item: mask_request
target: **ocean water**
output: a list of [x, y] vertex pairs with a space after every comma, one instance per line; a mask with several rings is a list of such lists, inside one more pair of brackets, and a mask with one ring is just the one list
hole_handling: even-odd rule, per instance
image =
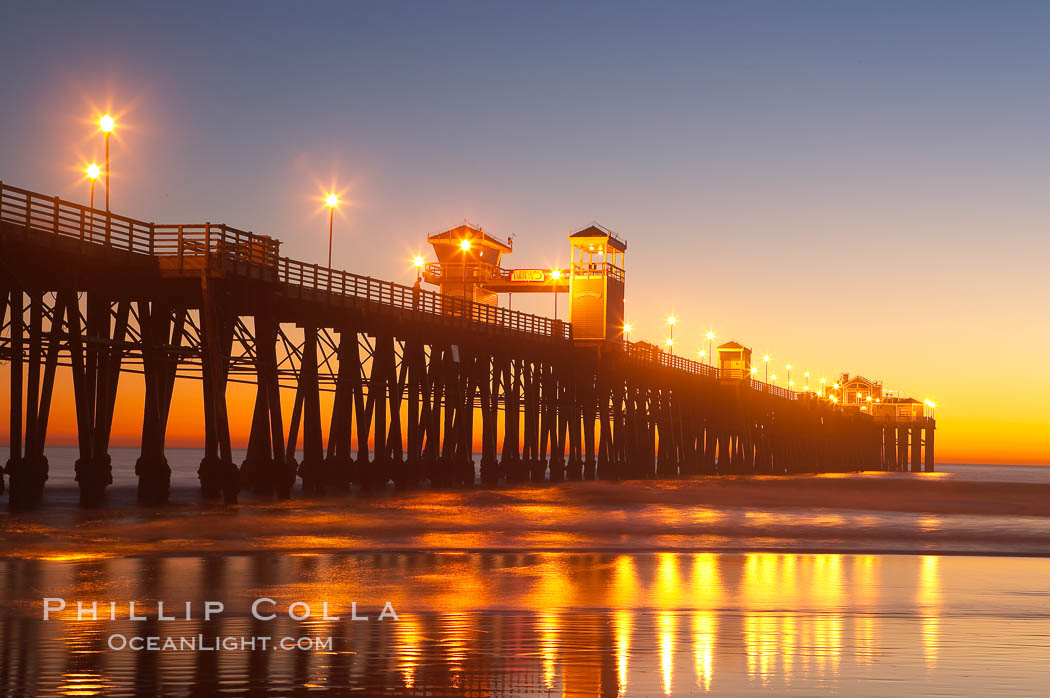
[[[964, 464], [937, 464], [938, 471], [972, 481], [1017, 482], [1050, 483], [1050, 467], [1029, 466]], [[165, 453], [172, 471], [172, 487], [192, 487], [198, 485], [197, 469], [204, 452], [200, 449], [182, 448], [168, 448]], [[50, 465], [49, 485], [75, 486], [73, 465], [77, 458], [77, 449], [73, 447], [48, 447], [47, 454]], [[139, 455], [139, 448], [111, 448], [114, 486], [133, 486], [138, 482], [134, 472], [135, 462]], [[246, 452], [242, 449], [233, 449], [234, 463], [242, 463]], [[475, 462], [480, 463], [480, 454], [475, 454]], [[296, 456], [301, 460], [301, 450]]]
[[[4, 695], [451, 695], [478, 696], [556, 695], [1045, 695], [1050, 669], [1050, 467], [947, 465], [930, 474], [857, 473], [820, 476], [695, 478], [683, 481], [595, 482], [438, 491], [343, 493], [281, 502], [244, 497], [236, 507], [202, 504], [195, 488], [200, 451], [170, 449], [174, 502], [158, 510], [134, 504], [134, 449], [114, 449], [115, 482], [106, 509], [79, 510], [72, 475], [73, 450], [53, 449], [46, 505], [33, 513], [0, 512], [0, 692]], [[63, 599], [66, 606], [43, 621], [44, 598]], [[223, 610], [204, 620], [205, 602], [222, 603]], [[156, 651], [120, 645], [153, 639]], [[262, 619], [252, 615], [252, 603], [261, 598]], [[378, 619], [386, 604], [398, 617]]]

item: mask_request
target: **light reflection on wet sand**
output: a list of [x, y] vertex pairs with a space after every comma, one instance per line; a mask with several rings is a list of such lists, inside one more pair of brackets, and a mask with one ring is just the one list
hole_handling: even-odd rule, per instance
[[[7, 694], [39, 690], [66, 695], [134, 694], [199, 695], [270, 688], [282, 692], [356, 689], [401, 694], [453, 691], [469, 695], [617, 695], [838, 692], [873, 695], [942, 692], [1030, 694], [1049, 680], [1045, 581], [1050, 575], [1050, 559], [769, 553], [735, 554], [669, 552], [650, 554], [546, 553], [404, 553], [286, 556], [272, 554], [68, 561], [0, 560], [0, 591], [6, 612], [0, 619], [0, 680]], [[332, 651], [119, 652], [106, 649], [112, 633], [170, 636], [332, 636]], [[76, 619], [76, 602], [99, 602], [100, 618], [108, 616], [109, 600], [118, 601], [118, 621]], [[42, 596], [67, 597], [71, 607], [54, 622], [40, 622]], [[264, 595], [276, 600], [277, 619], [265, 623], [249, 616], [251, 600]], [[191, 600], [194, 619], [159, 622], [154, 616], [158, 599], [170, 610]], [[284, 612], [292, 600], [308, 602], [315, 616], [298, 623]], [[204, 599], [224, 601], [226, 613], [208, 622], [199, 619]], [[151, 618], [136, 623], [126, 619], [128, 600], [137, 600]], [[375, 618], [387, 599], [393, 602], [402, 620], [378, 622]], [[349, 621], [349, 606], [354, 600], [369, 622]], [[324, 601], [339, 621], [319, 617]]]
[[426, 551], [567, 550], [637, 551], [766, 550], [781, 552], [900, 552], [1050, 555], [1050, 482], [969, 481], [945, 474], [858, 473], [833, 477], [811, 476], [698, 478], [676, 481], [580, 482], [487, 489], [339, 494], [280, 502], [254, 500], [246, 493], [241, 504], [222, 508], [200, 503], [196, 489], [175, 489], [172, 505], [155, 510], [136, 506], [133, 488], [113, 486], [107, 509], [85, 511], [76, 506], [76, 490], [59, 487], [48, 489], [45, 505], [37, 512], [14, 514], [0, 510], [0, 533], [6, 556], [60, 561], [150, 555], [270, 552], [337, 554], [346, 550]]

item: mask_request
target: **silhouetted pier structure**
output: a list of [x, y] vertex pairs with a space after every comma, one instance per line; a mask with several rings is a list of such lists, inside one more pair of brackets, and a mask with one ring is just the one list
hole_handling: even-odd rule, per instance
[[[44, 448], [58, 366], [69, 367], [75, 401], [79, 452], [75, 473], [84, 505], [101, 502], [111, 478], [109, 443], [120, 376], [138, 372], [144, 382], [141, 454], [136, 467], [142, 503], [166, 502], [171, 477], [163, 450], [174, 382], [188, 377], [201, 380], [205, 455], [198, 470], [204, 497], [234, 501], [242, 489], [288, 498], [298, 477], [309, 494], [356, 484], [363, 488], [468, 485], [475, 483], [474, 443], [480, 442], [482, 483], [605, 478], [671, 478], [699, 474], [788, 473], [875, 470], [933, 470], [934, 419], [886, 420], [752, 379], [749, 372], [706, 365], [613, 336], [575, 336], [569, 323], [281, 257], [278, 240], [220, 224], [162, 225], [123, 217], [0, 183], [0, 355], [10, 366], [10, 457], [6, 465], [12, 506], [29, 506], [40, 500], [49, 471]], [[234, 463], [225, 394], [229, 382], [251, 382], [257, 389], [246, 461]], [[622, 269], [590, 265], [587, 283], [623, 284]], [[323, 434], [320, 392], [334, 392], [330, 429]], [[280, 390], [295, 390], [290, 416], [282, 409]], [[303, 462], [294, 461], [301, 442]]]

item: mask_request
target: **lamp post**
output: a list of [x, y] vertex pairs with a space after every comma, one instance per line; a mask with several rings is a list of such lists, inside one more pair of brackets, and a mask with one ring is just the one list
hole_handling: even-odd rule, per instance
[[90, 182], [90, 192], [89, 207], [90, 211], [89, 216], [89, 230], [93, 230], [94, 193], [95, 183], [100, 173], [100, 168], [96, 163], [92, 162], [85, 170]]
[[623, 326], [623, 330], [625, 339], [629, 344], [629, 334], [632, 328], [631, 323], [626, 323]]
[[106, 194], [105, 198], [106, 212], [109, 213], [110, 209], [110, 158], [109, 151], [110, 135], [114, 127], [114, 120], [108, 113], [101, 117], [99, 122], [100, 128], [104, 134], [105, 150], [105, 184]]
[[[463, 256], [463, 264], [462, 277], [464, 300], [467, 300], [467, 291], [468, 287], [467, 274], [467, 259], [469, 251], [471, 248], [471, 240], [466, 238], [460, 241], [460, 246]], [[473, 301], [473, 293], [471, 292], [469, 301]]]
[[667, 343], [670, 352], [673, 356], [673, 328], [677, 321], [676, 317], [673, 315], [669, 316], [667, 321], [669, 325], [670, 329], [670, 334]]
[[328, 268], [331, 269], [332, 265], [332, 245], [334, 221], [334, 211], [339, 202], [337, 195], [334, 193], [329, 193], [326, 198], [326, 203], [330, 210], [329, 244], [328, 257]]
[[765, 382], [769, 383], [768, 382], [769, 378], [769, 362], [771, 358], [768, 354], [763, 356], [763, 360], [765, 367], [764, 375], [765, 377]]
[[708, 357], [708, 364], [710, 366], [713, 359], [712, 342], [715, 337], [714, 331], [708, 331], [706, 335], [709, 344], [708, 345], [707, 355]]
[[558, 317], [558, 312], [557, 308], [558, 300], [558, 294], [557, 283], [560, 278], [561, 274], [560, 270], [555, 269], [550, 272], [550, 278], [552, 279], [554, 287], [554, 316], [556, 320]]
[[421, 281], [421, 275], [422, 269], [424, 265], [424, 259], [420, 256], [415, 256], [413, 260], [413, 264], [417, 271], [417, 282]]
[[821, 387], [820, 388], [820, 397], [824, 398], [825, 394], [825, 390], [826, 380], [823, 376], [820, 380]]
[[809, 382], [810, 372], [806, 371], [804, 375], [806, 379], [805, 386], [806, 391], [808, 392], [809, 388]]

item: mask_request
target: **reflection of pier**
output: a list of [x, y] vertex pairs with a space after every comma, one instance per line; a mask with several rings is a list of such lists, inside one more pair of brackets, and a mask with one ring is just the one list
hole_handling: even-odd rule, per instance
[[[199, 471], [203, 495], [234, 501], [241, 488], [288, 498], [298, 477], [307, 493], [349, 486], [465, 485], [474, 483], [473, 450], [480, 442], [482, 482], [575, 479], [676, 477], [699, 474], [830, 472], [866, 469], [916, 470], [933, 468], [933, 419], [881, 423], [862, 412], [754, 380], [746, 365], [727, 356], [717, 368], [623, 339], [623, 253], [627, 245], [596, 226], [572, 235], [574, 262], [567, 272], [575, 322], [571, 324], [474, 301], [474, 290], [439, 294], [280, 257], [278, 240], [219, 225], [159, 225], [94, 210], [14, 187], [0, 186], [0, 325], [0, 356], [11, 362], [11, 455], [7, 465], [13, 506], [39, 502], [48, 473], [45, 447], [51, 400], [60, 366], [72, 379], [80, 451], [75, 470], [84, 504], [100, 502], [111, 479], [109, 443], [121, 373], [140, 373], [144, 382], [141, 455], [136, 466], [141, 501], [166, 502], [171, 474], [163, 451], [174, 382], [185, 377], [201, 379], [205, 452]], [[233, 463], [226, 391], [232, 381], [257, 385], [246, 461]], [[333, 392], [330, 420], [322, 417], [321, 392]], [[281, 388], [294, 390], [289, 419]], [[560, 277], [548, 285], [556, 291], [567, 287]], [[467, 263], [462, 263], [460, 283], [466, 288]], [[302, 463], [293, 460], [301, 441]]]
[[[738, 691], [760, 688], [811, 692], [832, 682], [881, 677], [880, 668], [892, 661], [899, 680], [922, 679], [938, 667], [941, 581], [937, 558], [755, 553], [734, 556], [707, 553], [639, 555], [541, 553], [537, 554], [276, 556], [267, 554], [203, 558], [119, 559], [71, 563], [13, 560], [0, 562], [7, 611], [0, 618], [0, 692], [13, 695], [63, 690], [85, 695], [131, 692], [152, 695], [181, 684], [202, 697], [234, 685], [250, 695], [270, 690], [289, 695], [319, 689], [400, 695], [608, 695]], [[212, 645], [218, 637], [333, 637], [332, 651], [242, 650], [186, 652], [112, 651], [106, 646], [112, 634], [202, 637]], [[116, 621], [77, 619], [75, 607], [61, 613], [55, 622], [42, 623], [30, 606], [39, 600], [11, 594], [16, 580], [36, 580], [66, 599], [98, 600], [103, 617], [110, 599], [136, 600], [150, 621], [129, 622], [125, 604]], [[398, 622], [351, 622], [344, 611], [352, 598], [374, 610], [388, 592], [402, 615]], [[344, 614], [340, 621], [291, 621], [283, 611], [292, 600], [303, 600], [317, 610], [322, 599]], [[194, 620], [155, 621], [156, 600], [191, 599], [196, 610]], [[247, 612], [259, 589], [267, 589], [283, 609], [274, 621], [256, 621]], [[223, 600], [227, 611], [211, 622], [200, 619], [201, 600]], [[460, 599], [460, 607], [430, 611], [450, 598]]]

